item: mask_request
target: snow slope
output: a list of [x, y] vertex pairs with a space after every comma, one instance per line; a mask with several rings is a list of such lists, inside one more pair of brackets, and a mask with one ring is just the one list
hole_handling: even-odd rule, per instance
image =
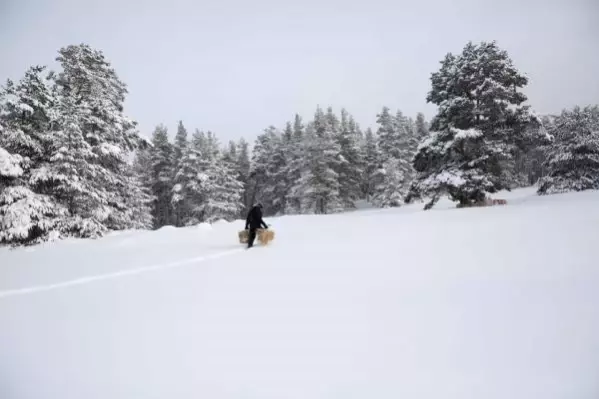
[[96, 241], [72, 241], [19, 250], [0, 249], [0, 399], [261, 398], [445, 398], [538, 398], [589, 399], [599, 397], [599, 191], [539, 197], [530, 190], [520, 190], [501, 197], [510, 199], [509, 206], [457, 210], [445, 205], [423, 213], [420, 205], [388, 210], [364, 210], [332, 216], [291, 216], [268, 220], [278, 235], [270, 247], [243, 251], [236, 242], [236, 233], [242, 223], [116, 234]]

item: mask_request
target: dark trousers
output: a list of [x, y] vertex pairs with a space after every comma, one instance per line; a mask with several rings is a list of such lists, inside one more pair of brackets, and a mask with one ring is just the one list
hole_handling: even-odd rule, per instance
[[257, 229], [255, 228], [250, 228], [249, 235], [248, 244], [248, 248], [251, 248], [253, 245], [256, 237]]

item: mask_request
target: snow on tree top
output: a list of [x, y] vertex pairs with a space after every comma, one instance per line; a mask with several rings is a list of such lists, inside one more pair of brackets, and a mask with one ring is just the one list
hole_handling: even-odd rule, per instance
[[482, 132], [480, 130], [472, 128], [465, 130], [454, 128], [450, 129], [455, 135], [455, 139], [458, 140], [481, 137], [482, 136]]
[[105, 155], [108, 155], [117, 157], [121, 155], [123, 150], [119, 147], [113, 144], [107, 143], [102, 143], [100, 147], [100, 151]]
[[461, 175], [461, 171], [455, 170], [445, 170], [436, 175], [435, 178], [438, 182], [453, 186], [460, 186], [466, 183], [465, 179]]
[[11, 177], [18, 177], [23, 174], [23, 170], [21, 167], [22, 157], [18, 155], [13, 155], [8, 152], [4, 148], [0, 147], [0, 176]]
[[152, 147], [154, 146], [152, 142], [151, 138], [149, 138], [144, 136], [140, 136], [139, 139], [143, 142], [145, 146]]
[[19, 103], [18, 106], [18, 108], [22, 111], [28, 112], [29, 113], [33, 113], [34, 111], [32, 107], [27, 104], [23, 103]]

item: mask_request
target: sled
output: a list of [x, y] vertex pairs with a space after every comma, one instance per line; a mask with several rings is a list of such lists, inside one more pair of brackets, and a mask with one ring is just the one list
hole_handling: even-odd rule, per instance
[[[274, 239], [274, 231], [269, 229], [257, 229], [256, 237], [258, 241], [261, 245], [266, 245]], [[249, 230], [243, 230], [238, 232], [239, 239], [240, 244], [247, 244], [249, 239]]]

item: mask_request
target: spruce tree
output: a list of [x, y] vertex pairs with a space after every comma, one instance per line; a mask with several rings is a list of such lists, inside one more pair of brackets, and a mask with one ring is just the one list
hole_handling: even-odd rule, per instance
[[[38, 186], [47, 183], [51, 184], [51, 194], [62, 204], [67, 207], [70, 216], [61, 223], [60, 229], [63, 236], [90, 237], [98, 237], [108, 230], [105, 223], [110, 214], [114, 211], [114, 203], [109, 202], [116, 197], [100, 187], [97, 182], [111, 177], [108, 171], [97, 162], [97, 156], [92, 145], [86, 139], [83, 131], [85, 114], [82, 113], [72, 97], [62, 97], [60, 105], [59, 130], [54, 133], [52, 142], [50, 147], [49, 162], [43, 164], [33, 174], [32, 179]], [[115, 190], [115, 186], [110, 189]]]
[[249, 207], [253, 206], [256, 202], [260, 201], [267, 202], [262, 196], [265, 187], [268, 182], [268, 167], [269, 159], [272, 153], [272, 137], [268, 133], [270, 129], [266, 129], [262, 134], [258, 135], [255, 141], [251, 157], [250, 170], [248, 185], [248, 197]]
[[196, 128], [194, 132], [192, 135], [191, 143], [192, 147], [198, 151], [203, 154], [207, 154], [208, 150], [208, 145], [206, 136], [204, 132], [197, 129]]
[[547, 175], [540, 179], [538, 190], [539, 194], [546, 194], [593, 189], [599, 189], [599, 106], [587, 106], [583, 108], [576, 107], [572, 110], [565, 110], [554, 121], [549, 133], [553, 136], [553, 143], [547, 148], [545, 165], [547, 169]]
[[[47, 240], [52, 237], [54, 231], [67, 211], [64, 207], [59, 204], [50, 196], [33, 192], [29, 187], [28, 182], [22, 178], [28, 174], [28, 163], [26, 159], [17, 154], [12, 154], [0, 146], [0, 243], [15, 245], [22, 244], [33, 244]], [[0, 135], [6, 130], [0, 125]]]
[[210, 164], [194, 146], [188, 146], [179, 163], [175, 175], [172, 202], [175, 207], [182, 210], [182, 216], [180, 222], [180, 226], [185, 226], [194, 225], [205, 220], [205, 204], [208, 199], [208, 185]]
[[237, 161], [237, 145], [234, 141], [230, 140], [228, 144], [227, 148], [224, 149], [223, 152], [222, 156], [224, 160], [232, 164], [233, 167], [236, 171], [237, 167], [236, 165]]
[[250, 157], [249, 144], [242, 137], [237, 144], [238, 151], [236, 160], [238, 175], [238, 180], [243, 184], [244, 188], [243, 192], [242, 201], [244, 208], [240, 212], [240, 216], [243, 216], [250, 205], [250, 187], [249, 183], [250, 167]]
[[144, 176], [139, 174], [133, 166], [125, 170], [126, 185], [122, 194], [125, 201], [126, 207], [123, 213], [123, 229], [129, 228], [141, 230], [144, 229], [152, 229], [154, 225], [153, 215], [152, 217], [153, 206], [155, 199], [149, 188], [145, 186], [143, 182]]
[[418, 113], [416, 118], [415, 125], [415, 135], [419, 143], [423, 141], [428, 135], [429, 133], [429, 129], [428, 124], [423, 113]]
[[137, 209], [131, 211], [135, 213], [132, 217], [136, 225], [135, 228], [152, 229], [155, 225], [153, 217], [156, 200], [152, 190], [152, 184], [153, 174], [150, 155], [150, 144], [141, 146], [136, 152], [130, 174], [135, 180], [134, 197], [138, 203]]
[[173, 174], [172, 178], [174, 182], [172, 199], [171, 199], [173, 210], [173, 221], [174, 225], [179, 227], [184, 225], [189, 213], [188, 201], [185, 200], [177, 190], [181, 185], [185, 185], [187, 183], [182, 180], [185, 176], [178, 173], [182, 166], [183, 157], [187, 154], [189, 145], [187, 129], [184, 126], [182, 121], [179, 121], [173, 147], [173, 158], [172, 162], [173, 168]]
[[[75, 108], [81, 133], [90, 147], [93, 154], [89, 161], [92, 165], [89, 169], [95, 169], [92, 181], [88, 182], [96, 203], [92, 206], [97, 209], [89, 223], [101, 222], [107, 229], [118, 229], [130, 227], [127, 223], [127, 209], [132, 205], [125, 195], [129, 171], [128, 157], [142, 143], [136, 128], [136, 123], [123, 114], [123, 105], [127, 91], [126, 85], [121, 81], [101, 51], [95, 50], [86, 44], [68, 46], [59, 50], [58, 60], [63, 70], [58, 74], [56, 82], [58, 95], [71, 101]], [[85, 219], [90, 215], [78, 215]], [[87, 225], [85, 220], [80, 224]]]
[[292, 129], [290, 124], [287, 124], [286, 128], [282, 135], [275, 132], [272, 136], [272, 153], [269, 160], [267, 170], [268, 182], [265, 187], [264, 193], [270, 200], [270, 208], [267, 213], [274, 214], [284, 213], [287, 206], [288, 199], [291, 188], [290, 178], [287, 172], [290, 159], [290, 153], [292, 142]]
[[177, 164], [185, 152], [188, 146], [188, 132], [184, 126], [182, 121], [179, 121], [174, 141], [174, 149], [173, 147], [174, 155], [174, 164]]
[[[53, 85], [53, 75], [45, 73], [45, 67], [31, 67], [17, 84], [9, 80], [0, 92], [0, 243], [16, 245], [23, 244], [33, 244], [60, 237], [60, 233], [55, 232], [62, 218], [67, 215], [67, 209], [49, 194], [48, 180], [40, 179], [48, 174], [42, 172], [41, 164], [48, 161], [47, 149], [52, 137], [52, 130], [57, 118], [57, 100]], [[40, 178], [39, 183], [31, 177]]]
[[150, 151], [150, 159], [152, 174], [152, 193], [155, 198], [153, 213], [155, 228], [159, 228], [173, 223], [172, 194], [172, 190], [173, 186], [172, 181], [173, 171], [174, 167], [172, 163], [173, 159], [173, 145], [169, 142], [167, 129], [163, 124], [156, 127], [152, 136], [152, 147]]
[[339, 192], [340, 196], [345, 208], [355, 208], [355, 201], [361, 197], [361, 178], [363, 171], [361, 150], [359, 141], [360, 139], [358, 134], [356, 125], [345, 109], [342, 108], [340, 128], [336, 136], [336, 140], [340, 150], [340, 163], [338, 169], [340, 187]]
[[389, 107], [383, 107], [381, 113], [377, 115], [377, 123], [379, 126], [377, 132], [378, 142], [381, 158], [383, 162], [391, 158], [396, 159], [400, 159], [402, 156], [402, 139], [398, 130], [397, 123], [397, 119], [391, 113]]
[[[389, 108], [384, 107], [382, 111], [378, 116], [377, 121], [379, 125], [378, 131], [380, 154], [380, 163], [372, 176], [373, 184], [372, 202], [380, 206], [398, 206], [402, 203], [397, 199], [398, 196], [403, 196], [407, 190], [406, 186], [410, 176], [409, 151], [410, 127], [408, 121], [401, 111], [397, 111], [396, 116], [391, 115]], [[401, 184], [397, 183], [397, 179], [401, 179]]]
[[208, 160], [212, 161], [217, 159], [221, 155], [220, 142], [214, 133], [209, 130], [206, 134], [205, 143], [206, 147], [202, 152], [203, 156]]
[[374, 189], [378, 183], [375, 178], [376, 171], [381, 167], [381, 156], [377, 144], [376, 137], [370, 128], [368, 128], [365, 135], [364, 148], [363, 152], [364, 154], [364, 171], [362, 175], [363, 177], [363, 191], [367, 199], [371, 201], [374, 194]]
[[380, 183], [377, 186], [378, 189], [375, 194], [374, 201], [376, 205], [383, 208], [392, 207], [398, 207], [402, 204], [405, 193], [405, 182], [406, 178], [400, 159], [390, 158], [382, 164], [380, 168], [375, 171], [373, 178]]
[[201, 205], [204, 215], [204, 221], [210, 223], [222, 219], [230, 221], [235, 220], [243, 207], [242, 199], [243, 191], [243, 185], [237, 178], [237, 172], [229, 162], [224, 161], [220, 156], [211, 161], [207, 174], [207, 178], [203, 182], [204, 186], [205, 200]]
[[313, 123], [313, 134], [307, 135], [306, 156], [307, 169], [300, 179], [298, 186], [302, 193], [302, 207], [304, 212], [322, 214], [337, 212], [343, 209], [342, 203], [339, 192], [340, 188], [339, 181], [339, 176], [336, 170], [339, 166], [340, 149], [333, 136], [333, 132], [335, 128], [335, 120], [324, 114], [319, 106], [316, 111]]
[[250, 184], [253, 189], [250, 202], [253, 204], [259, 201], [263, 204], [265, 210], [265, 214], [270, 214], [276, 212], [277, 208], [276, 204], [277, 200], [276, 183], [273, 179], [273, 174], [275, 171], [274, 166], [282, 161], [278, 155], [280, 147], [280, 138], [277, 130], [274, 126], [270, 126], [257, 138], [252, 156], [251, 182]]
[[301, 212], [302, 196], [301, 189], [299, 185], [302, 173], [305, 169], [305, 147], [304, 126], [300, 115], [296, 114], [294, 118], [292, 136], [290, 145], [289, 156], [286, 172], [289, 182], [289, 190], [285, 213], [290, 214]]
[[500, 49], [495, 42], [487, 43], [483, 42], [478, 45], [468, 43], [459, 56], [448, 54], [441, 63], [441, 70], [431, 75], [432, 88], [426, 100], [439, 106], [438, 111], [432, 123], [433, 132], [419, 148], [414, 160], [414, 166], [418, 173], [417, 180], [413, 183], [407, 199], [422, 197], [432, 198], [424, 209], [432, 207], [441, 195], [447, 193], [451, 199], [465, 205], [484, 200], [487, 194], [510, 188], [510, 180], [506, 175], [506, 163], [510, 162], [517, 146], [522, 144], [525, 130], [530, 123], [536, 123], [536, 119], [529, 114], [528, 107], [523, 105], [527, 97], [519, 90], [527, 84], [527, 79], [514, 66], [506, 51]]

